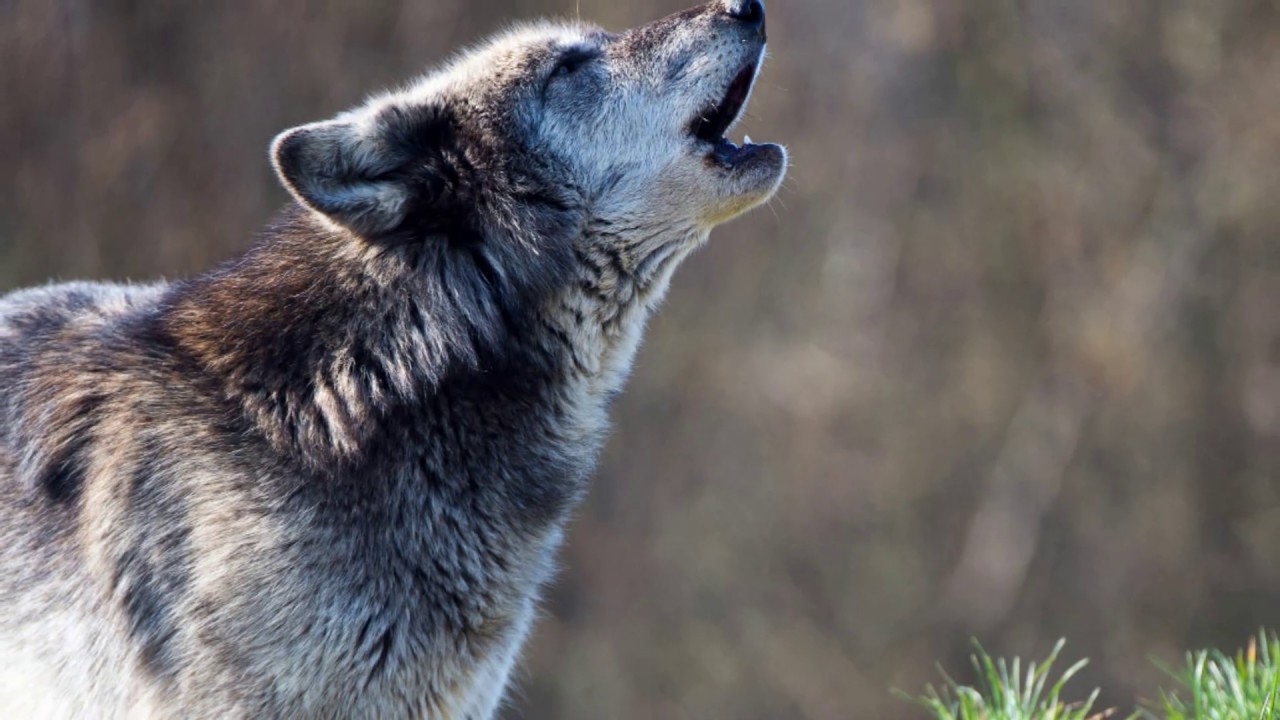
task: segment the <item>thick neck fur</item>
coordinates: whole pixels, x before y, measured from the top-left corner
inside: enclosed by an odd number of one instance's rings
[[[641,221],[609,221],[597,218],[588,224],[585,241],[577,246],[575,253],[578,281],[557,295],[546,314],[551,322],[572,338],[567,344],[575,375],[590,392],[608,396],[619,392],[626,380],[647,319],[665,295],[672,275],[679,262],[706,237],[693,229],[653,227]]]
[[[178,347],[212,378],[214,387],[279,451],[315,471],[361,466],[382,424],[423,409],[434,397],[461,388],[483,387],[494,402],[516,406],[555,405],[568,443],[580,428],[595,427],[609,397],[621,388],[648,314],[665,290],[672,271],[691,244],[657,237],[661,233],[599,221],[590,222],[574,244],[574,260],[567,272],[561,263],[520,275],[489,260],[482,247],[450,245],[443,237],[417,243],[375,244],[327,224],[296,208],[271,228],[262,242],[243,257],[206,276],[176,286],[164,310],[164,326]],[[666,239],[657,252],[643,252],[660,239]]]

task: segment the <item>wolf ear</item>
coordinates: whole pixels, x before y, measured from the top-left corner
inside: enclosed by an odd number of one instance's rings
[[[366,237],[389,232],[403,226],[411,214],[417,215],[464,204],[463,198],[455,197],[463,188],[452,160],[457,157],[451,125],[443,114],[430,108],[403,109],[392,106],[366,117],[353,119],[343,118],[300,126],[281,133],[271,144],[271,160],[283,184],[301,204]]]
[[[300,203],[363,235],[379,233],[393,228],[403,216],[409,190],[394,174],[405,160],[392,156],[375,138],[367,137],[355,123],[346,121],[327,121],[300,126],[286,131],[275,138],[271,146],[271,158],[276,171],[283,184]]]

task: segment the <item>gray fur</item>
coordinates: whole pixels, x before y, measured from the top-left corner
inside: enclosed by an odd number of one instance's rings
[[[581,497],[606,431],[606,404],[622,386],[644,324],[676,266],[715,225],[769,198],[785,171],[785,153],[775,145],[736,147],[690,134],[733,119],[706,120],[734,78],[755,70],[763,50],[763,26],[741,0],[725,0],[616,36],[585,25],[536,25],[509,32],[430,76],[335,118],[284,132],[272,145],[272,162],[298,204],[285,210],[250,253],[193,280],[145,286],[74,283],[15,292],[0,301],[0,717],[159,717],[488,718],[494,714],[552,565],[566,515]]]

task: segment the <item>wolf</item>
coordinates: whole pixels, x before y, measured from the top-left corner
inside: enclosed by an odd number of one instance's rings
[[[292,200],[245,255],[195,278],[146,286],[80,282],[22,290],[0,298],[0,717],[81,718],[490,718],[497,713],[571,510],[581,498],[607,430],[607,407],[624,383],[644,325],[680,264],[718,225],[771,198],[787,170],[783,147],[726,140],[750,93],[766,49],[765,10],[760,0],[718,0],[616,35],[580,22],[531,24],[507,31],[422,78],[330,119],[286,130],[271,143],[270,158]]]

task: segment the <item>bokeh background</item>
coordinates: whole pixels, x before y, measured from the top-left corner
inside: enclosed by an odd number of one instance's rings
[[[790,146],[794,167],[776,201],[714,233],[711,244],[682,269],[640,355],[591,494],[572,527],[561,574],[528,650],[508,718],[917,718],[917,710],[890,696],[889,687],[917,690],[941,662],[963,680],[971,635],[996,653],[1039,654],[1066,635],[1069,656],[1093,659],[1076,688],[1104,687],[1103,702],[1129,706],[1163,679],[1149,657],[1175,662],[1184,646],[1239,646],[1258,626],[1280,624],[1280,10],[1272,0],[771,0],[771,52],[743,130]],[[123,0],[0,0],[0,289],[77,276],[144,279],[192,274],[243,249],[286,196],[270,175],[264,148],[277,130],[334,113],[437,62],[454,49],[516,19],[580,14],[616,31],[680,8],[679,0],[353,0],[178,3]]]

